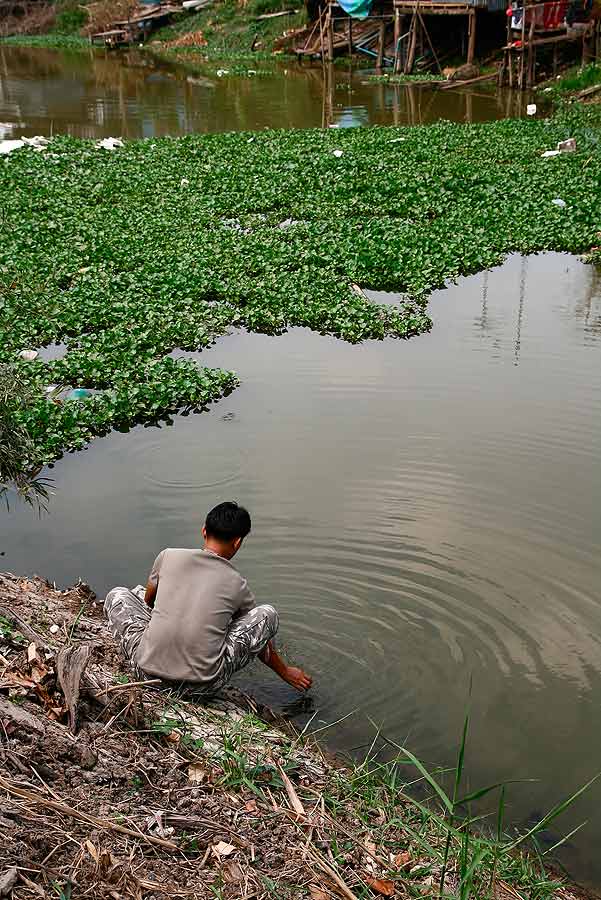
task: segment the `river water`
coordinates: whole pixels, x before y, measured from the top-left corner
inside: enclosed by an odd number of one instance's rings
[[[428,86],[368,83],[366,70],[278,64],[271,75],[236,76],[229,74],[217,75],[217,71],[227,71],[227,63],[209,66],[206,75],[193,75],[183,69],[158,62],[149,52],[130,51],[123,55],[95,51],[73,52],[0,46],[0,138],[58,133],[87,138],[114,136],[137,138],[197,132],[309,127],[328,125],[344,127],[372,124],[418,124],[442,118],[459,121],[482,121],[525,113],[526,96],[506,91],[499,93],[482,86],[440,92]],[[260,61],[254,67],[261,70],[270,64]]]
[[[38,519],[25,507],[3,514],[0,541],[4,568],[21,573],[36,571],[65,585],[82,576],[101,594],[113,584],[143,581],[156,553],[165,546],[193,546],[206,510],[220,499],[236,498],[250,507],[254,529],[237,561],[261,601],[275,602],[281,612],[283,649],[315,675],[313,728],[353,713],[325,734],[332,745],[349,750],[370,742],[374,723],[432,763],[452,763],[473,678],[472,716],[467,765],[472,786],[508,778],[540,778],[540,782],[510,790],[509,817],[524,826],[599,770],[601,673],[601,466],[601,275],[578,259],[557,253],[527,258],[513,256],[500,268],[462,280],[431,296],[432,332],[406,342],[389,340],[353,346],[297,328],[278,338],[235,331],[196,357],[205,364],[237,369],[243,385],[205,414],[177,419],[173,428],[141,428],[95,441],[88,451],[67,457],[52,470],[56,490],[48,515]],[[33,74],[30,100],[24,63],[3,82],[2,120],[19,115],[24,134],[46,131],[50,118],[58,129],[87,135],[169,132],[173,109],[151,112],[188,87],[168,79],[162,97],[145,92],[145,73],[124,71],[131,111],[119,121],[112,80],[104,96],[106,108],[89,100],[101,90],[91,62],[68,86],[52,71]],[[300,94],[308,111],[304,124],[319,124],[319,91],[297,73],[293,81],[296,100],[272,108],[259,97],[268,80],[244,81],[237,114],[227,105],[219,122],[215,94],[191,113],[185,128],[249,127],[254,89],[258,124],[302,124]],[[563,859],[577,877],[601,884],[599,790],[593,787],[548,837],[550,842],[586,818],[590,823],[564,848]],[[393,119],[380,85],[369,85],[349,99],[372,121]],[[254,673],[253,690],[279,707],[293,704],[294,693],[264,670]],[[215,86],[223,98],[236,89],[232,81]]]

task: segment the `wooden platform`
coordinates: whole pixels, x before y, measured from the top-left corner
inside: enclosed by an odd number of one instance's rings
[[[182,7],[169,4],[162,4],[153,8],[141,10],[125,20],[119,20],[113,23],[111,28],[105,31],[96,33],[90,36],[92,43],[100,43],[110,48],[126,46],[133,43],[138,43],[158,25],[166,23],[174,13],[180,11]]]
[[[412,14],[417,10],[423,15],[467,15],[474,10],[474,7],[466,3],[448,2],[434,2],[434,0],[426,0],[426,3],[421,0],[394,0],[394,10],[402,14]]]

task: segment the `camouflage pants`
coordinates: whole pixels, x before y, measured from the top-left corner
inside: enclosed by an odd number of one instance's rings
[[[209,696],[217,692],[229,682],[233,674],[241,670],[264,649],[269,640],[273,639],[278,630],[279,618],[275,609],[269,605],[261,605],[234,620],[227,632],[224,647],[224,662],[218,676],[210,683],[178,682],[163,681],[159,686],[172,690],[179,689],[188,694]],[[144,587],[138,586],[131,590],[124,587],[116,587],[108,593],[104,603],[104,608],[113,636],[120,642],[123,653],[134,669],[137,679],[142,680],[153,677],[139,669],[136,663],[137,651],[145,630],[150,621],[152,612],[144,600]]]

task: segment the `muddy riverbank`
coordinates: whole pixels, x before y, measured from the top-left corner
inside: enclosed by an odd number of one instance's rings
[[[513,840],[487,842],[464,822],[451,839],[451,855],[445,863],[446,829],[438,816],[407,793],[397,765],[384,766],[372,758],[349,768],[324,755],[310,734],[300,733],[238,690],[228,689],[204,707],[133,681],[105,627],[95,595],[83,583],[61,593],[39,578],[21,578],[0,574],[0,816],[4,836],[0,853],[0,881],[5,895],[24,899],[38,896],[163,898],[192,895],[196,898],[332,898],[438,896],[438,882],[453,897],[467,885],[479,897],[535,896],[547,900],[584,900],[592,895],[562,881],[511,847]],[[465,853],[475,866],[467,872]]]

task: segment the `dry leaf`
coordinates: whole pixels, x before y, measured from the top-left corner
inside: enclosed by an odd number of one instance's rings
[[[86,840],[85,843],[86,848],[96,863],[98,861],[99,857],[96,849],[94,845],[90,840]]]
[[[171,743],[175,744],[179,744],[181,737],[180,733],[174,730],[165,735],[165,740]]]
[[[253,812],[251,813],[257,812],[257,804],[256,800],[252,799],[251,799],[246,802],[245,807],[246,812]]]
[[[377,813],[374,818],[375,818],[375,824],[382,827],[386,822],[386,815],[383,809],[377,808]]]
[[[27,659],[29,663],[33,663],[37,656],[37,648],[35,643],[31,642],[28,646],[27,651]]]
[[[278,766],[279,772],[288,796],[292,809],[299,815],[304,816],[306,815],[304,807],[298,796],[292,783],[287,775],[281,766]]]
[[[365,848],[370,855],[364,856],[363,862],[364,867],[374,876],[377,870],[373,856],[377,856],[377,848],[375,844],[371,839],[367,838],[364,844]]]
[[[205,768],[199,764],[195,763],[189,765],[187,774],[189,781],[195,784],[199,784],[207,780],[208,777]]]
[[[395,891],[395,887],[393,882],[388,880],[373,878],[366,876],[364,879],[368,886],[377,893],[383,896],[390,897],[394,895]]]
[[[395,856],[393,860],[395,867],[400,869],[405,867],[412,862],[411,853],[408,851],[402,851]]]
[[[320,888],[310,884],[309,889],[311,900],[330,900],[330,894],[327,893]]]
[[[236,850],[235,846],[219,840],[218,844],[212,845],[211,849],[213,853],[217,859],[228,856]]]
[[[223,877],[226,883],[234,883],[243,880],[244,874],[240,865],[235,861],[228,861],[223,865],[222,870]]]

